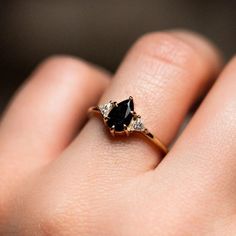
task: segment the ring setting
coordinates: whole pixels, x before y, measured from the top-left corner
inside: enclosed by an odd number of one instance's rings
[[[133,99],[130,95],[129,99],[123,101],[119,103],[110,101],[109,103],[99,106],[99,108],[107,125],[110,129],[111,135],[126,133],[124,134],[129,135],[130,132],[137,131],[141,131],[145,129],[143,124],[141,120],[141,116],[137,115],[134,111],[134,106]]]
[[[142,134],[149,139],[165,154],[167,154],[168,150],[166,146],[157,138],[144,126],[141,116],[137,114],[134,110],[134,104],[133,97],[129,95],[129,98],[118,103],[112,100],[107,103],[89,108],[89,113],[97,113],[101,115],[103,119],[104,123],[109,129],[110,132],[113,136],[125,134],[127,137],[131,133],[138,133]]]

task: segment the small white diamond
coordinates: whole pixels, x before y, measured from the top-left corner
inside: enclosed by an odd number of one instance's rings
[[[99,108],[101,112],[104,117],[107,117],[109,113],[113,107],[113,105],[110,101],[109,103],[105,104],[99,106]]]
[[[136,117],[138,118],[132,120],[129,126],[129,130],[132,131],[143,131],[145,128],[140,117]]]

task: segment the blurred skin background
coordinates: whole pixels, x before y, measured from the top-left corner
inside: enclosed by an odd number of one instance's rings
[[[49,56],[55,54],[70,54],[80,57],[104,67],[113,72],[115,71],[126,51],[137,38],[146,32],[162,30],[174,28],[185,28],[202,33],[213,40],[220,48],[224,54],[227,61],[235,52],[236,40],[236,1],[224,0],[219,1],[215,0],[194,0],[132,0],[119,0],[115,1],[111,0],[79,0],[75,1],[65,0],[40,1],[32,0],[16,1],[18,0],[9,0],[7,1],[0,1],[0,25],[1,29],[0,38],[0,112],[3,110],[12,94],[27,77],[33,69],[40,61]]]

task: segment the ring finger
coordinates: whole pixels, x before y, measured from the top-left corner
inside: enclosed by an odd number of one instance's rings
[[[219,70],[220,66],[220,60],[217,51],[211,44],[201,37],[187,32],[164,32],[162,33],[152,33],[144,36],[136,42],[128,54],[115,76],[110,86],[103,96],[100,102],[105,103],[112,99],[114,101],[121,101],[127,98],[131,95],[134,99],[135,105],[135,111],[142,116],[145,126],[166,144],[168,144],[172,141],[188,110],[202,91],[209,86]],[[159,163],[161,154],[157,150],[152,148],[145,142],[139,138],[135,137],[117,139],[111,138],[98,119],[91,119],[77,138],[64,154],[65,158],[61,158],[61,161],[73,166],[91,169],[113,176],[118,176],[133,175],[151,169]],[[119,174],[118,171],[122,171],[122,175]]]

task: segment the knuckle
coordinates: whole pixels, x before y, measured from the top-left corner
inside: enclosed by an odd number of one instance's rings
[[[92,66],[87,62],[82,59],[71,56],[61,55],[54,55],[44,60],[38,67],[36,71],[37,72],[42,72],[37,74],[44,74],[52,80],[54,79],[58,81],[58,80],[65,81],[66,84],[69,81],[77,81],[82,80],[85,78],[89,78],[92,72],[93,74],[94,70]],[[44,76],[38,76],[39,78],[42,77],[46,77]]]
[[[196,55],[197,54],[195,48],[188,43],[174,35],[174,33],[159,32],[157,33],[149,33],[142,36],[138,39],[134,46],[135,50],[139,53],[143,54],[149,57],[151,57],[158,61],[177,67],[184,70],[184,71],[188,71],[189,66],[193,63],[198,63],[199,59]]]
[[[71,56],[63,55],[54,55],[46,59],[41,63],[40,67],[55,68],[61,70],[67,71],[71,69],[73,69],[79,70],[77,69],[88,70],[89,68],[89,67],[88,63],[83,60],[83,59]]]
[[[47,71],[47,75],[50,75],[50,78],[65,81],[66,83],[69,81],[79,81],[83,80],[85,81],[90,80],[90,79],[94,81],[94,77],[99,79],[102,84],[107,85],[109,81],[110,74],[104,69],[90,63],[81,58],[73,57],[74,56],[60,55],[54,55],[44,60],[39,66],[38,70],[45,71]]]
[[[40,230],[47,235],[48,234],[56,235],[60,233],[64,232],[69,230],[65,227],[68,223],[69,225],[69,217],[68,212],[64,209],[62,209],[58,208],[59,206],[55,205],[55,204],[51,206],[47,206],[47,210],[45,209],[41,212],[40,219],[38,219],[36,220],[40,222]]]
[[[23,230],[29,230],[33,232],[36,232],[40,235],[85,235],[89,229],[88,228],[87,212],[81,206],[87,205],[82,199],[76,202],[72,201],[67,198],[66,199],[61,195],[64,195],[52,192],[44,193],[42,198],[42,195],[35,196],[27,201],[27,206],[24,206],[23,216],[23,222],[19,222],[23,225]]]

